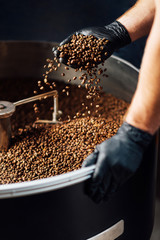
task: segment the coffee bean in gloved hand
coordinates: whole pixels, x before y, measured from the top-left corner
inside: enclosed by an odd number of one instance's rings
[[[103,52],[107,52],[107,55],[103,54],[100,64],[102,62],[112,55],[114,51],[122,47],[123,47],[131,42],[131,40],[127,30],[126,29],[120,22],[116,21],[109,25],[101,27],[92,27],[80,30],[81,31],[77,31],[68,37],[63,41],[60,44],[60,46],[67,44],[70,42],[73,35],[74,34],[76,35],[81,34],[87,36],[92,35],[98,39],[106,39],[109,41],[104,45],[104,49]],[[53,48],[53,52],[56,57],[59,57],[60,53],[61,52],[56,49],[58,48]],[[67,59],[61,57],[61,62],[67,64]]]
[[[145,151],[152,139],[152,135],[139,129],[132,126],[126,122],[124,122],[118,131],[116,135],[98,145],[93,153],[87,157],[83,163],[82,167],[86,167],[95,164],[95,170],[91,178],[92,179],[87,180],[85,186],[85,193],[91,197],[97,204],[102,200],[107,200],[112,194],[118,190],[120,186],[128,180],[137,170],[141,164],[143,157]]]

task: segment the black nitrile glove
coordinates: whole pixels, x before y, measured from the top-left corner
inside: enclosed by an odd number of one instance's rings
[[[120,22],[116,21],[109,25],[102,27],[94,27],[83,29],[79,31],[77,31],[68,37],[63,41],[60,44],[60,46],[65,45],[63,44],[69,43],[71,39],[73,34],[77,35],[78,34],[88,35],[92,35],[98,38],[98,39],[101,38],[101,39],[105,38],[110,41],[104,46],[104,52],[108,52],[107,56],[103,55],[102,57],[102,61],[106,59],[112,55],[114,51],[122,47],[123,47],[131,42],[131,39],[126,29]],[[53,52],[56,57],[59,57],[60,52],[55,48],[52,48]],[[60,61],[66,64],[66,60],[61,58]]]
[[[102,200],[107,200],[113,193],[117,191],[119,187],[124,183],[136,172],[140,165],[142,161],[145,150],[151,141],[152,139],[152,135],[130,125],[126,122],[124,122],[118,131],[116,135],[98,145],[93,153],[87,157],[83,163],[82,167],[87,167],[95,164],[96,166],[95,170],[91,179],[87,180],[85,187],[85,193],[91,197],[97,204]]]

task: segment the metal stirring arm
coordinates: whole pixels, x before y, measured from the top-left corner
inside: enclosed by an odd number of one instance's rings
[[[49,97],[54,96],[56,99],[58,96],[58,91],[56,90],[51,91],[46,93],[41,94],[31,97],[25,99],[15,102],[14,103],[14,104],[16,107],[21,105],[24,104],[32,102],[37,100],[41,100],[46,98]]]
[[[51,121],[47,120],[39,120],[34,123],[44,124],[44,123],[48,124],[52,124],[59,123],[58,119],[57,121],[58,115],[62,114],[61,113],[61,111],[58,111],[58,91],[54,90],[52,91],[34,96],[29,98],[24,99],[13,103],[5,101],[0,101],[0,151],[3,150],[7,150],[8,148],[11,136],[11,125],[10,118],[13,114],[15,112],[15,108],[18,106],[29,103],[35,101],[45,99],[49,97],[53,97],[54,105],[54,110],[53,114],[52,119]]]
[[[51,91],[46,93],[41,94],[28,98],[15,102],[14,103],[15,107],[25,104],[35,101],[45,99],[49,97],[52,97],[53,95],[54,106],[54,110],[53,114],[52,119],[51,121],[47,120],[38,120],[34,123],[58,123],[57,116],[62,113],[59,111],[58,110],[58,91],[56,90]]]

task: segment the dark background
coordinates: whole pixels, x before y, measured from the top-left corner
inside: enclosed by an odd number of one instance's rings
[[[22,40],[45,41],[51,41],[60,42],[68,35],[76,30],[86,27],[93,26],[101,26],[109,24],[113,21],[133,5],[137,1],[133,0],[78,0],[80,1],[72,0],[61,0],[57,1],[53,0],[0,0],[0,40]],[[116,54],[117,55],[129,61],[139,68],[141,60],[143,52],[145,41],[146,40],[142,39],[118,51]]]

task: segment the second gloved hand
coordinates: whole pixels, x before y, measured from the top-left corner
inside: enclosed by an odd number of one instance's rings
[[[95,170],[91,179],[88,180],[85,185],[85,193],[91,197],[97,204],[102,200],[107,200],[113,193],[117,191],[119,187],[125,182],[136,172],[140,165],[142,161],[144,152],[146,148],[152,140],[152,135],[130,125],[125,121],[118,131],[116,135],[98,145],[93,153],[87,157],[82,166],[82,167],[86,167],[95,164],[96,166]]]
[[[114,51],[122,47],[123,47],[131,42],[131,39],[126,29],[120,22],[116,21],[104,27],[92,27],[84,29],[77,31],[68,37],[63,41],[60,44],[60,46],[69,43],[73,35],[73,34],[78,35],[78,34],[82,34],[86,36],[92,35],[99,39],[103,39],[104,38],[110,41],[104,46],[104,52],[107,52],[107,55],[104,54],[102,58],[102,62],[103,61],[108,58],[112,55]],[[53,48],[53,52],[56,57],[59,57],[59,53],[60,53],[57,49]],[[62,62],[66,64],[66,60],[65,59],[61,59],[61,63]]]

